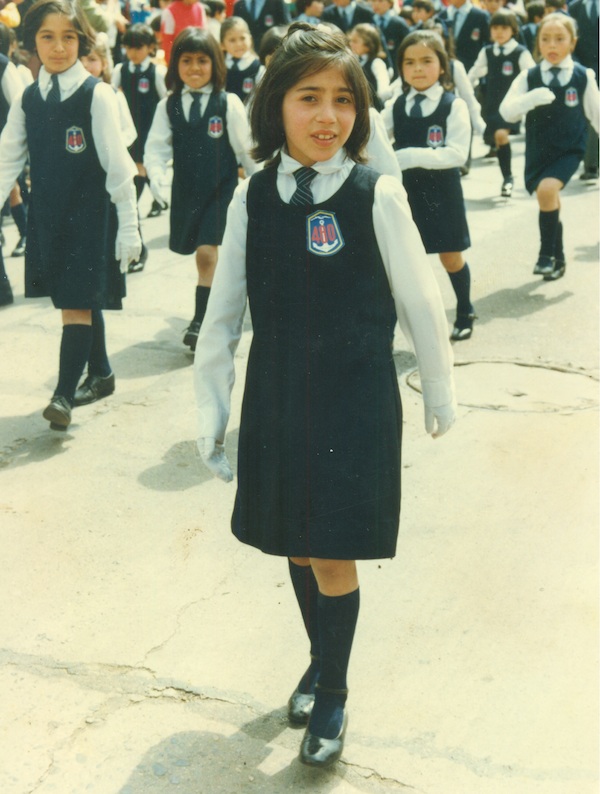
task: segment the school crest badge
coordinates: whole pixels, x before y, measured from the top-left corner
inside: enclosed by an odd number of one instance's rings
[[[427,145],[432,148],[437,148],[444,145],[444,140],[443,131],[441,127],[437,125],[433,125],[428,128],[427,135]]]
[[[269,27],[273,26],[274,23],[274,19],[272,15],[266,15],[264,19],[265,26]]]
[[[66,149],[68,152],[77,154],[83,152],[86,148],[86,143],[83,131],[80,127],[74,126],[68,128],[66,134]]]
[[[481,33],[479,28],[474,28],[471,33],[471,37],[470,35],[471,40],[475,41],[479,41]]]
[[[577,89],[573,87],[567,87],[565,94],[565,105],[568,107],[576,107],[579,103],[579,99]]]
[[[223,126],[223,121],[221,117],[217,116],[213,116],[209,118],[208,127],[208,135],[213,138],[220,138],[223,134],[224,129]]]
[[[504,61],[502,64],[502,72],[503,76],[509,77],[513,75],[514,71],[514,67],[512,61]]]
[[[341,250],[345,245],[335,213],[324,211],[318,211],[307,217],[307,250],[311,253],[321,256],[330,256]]]
[[[150,88],[150,81],[148,77],[140,77],[138,84],[138,91],[143,94],[149,93]]]
[[[246,77],[243,81],[242,87],[242,91],[247,94],[248,94],[253,90],[254,86],[254,79],[251,77]]]

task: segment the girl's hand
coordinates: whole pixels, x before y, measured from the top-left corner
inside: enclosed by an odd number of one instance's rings
[[[438,438],[446,433],[454,423],[456,412],[456,404],[453,402],[443,406],[432,408],[425,405],[425,422],[426,432],[434,438]]]
[[[524,99],[527,103],[529,110],[539,106],[550,104],[555,101],[556,97],[553,91],[549,88],[544,86],[529,91],[524,95]]]
[[[224,451],[224,445],[213,438],[199,438],[197,442],[198,451],[204,463],[213,474],[215,476],[227,483],[233,481],[233,475],[230,464]]]
[[[150,189],[152,194],[154,198],[163,210],[167,208],[168,204],[166,199],[162,191],[163,190],[161,182],[156,179],[152,179],[154,180],[150,180]]]

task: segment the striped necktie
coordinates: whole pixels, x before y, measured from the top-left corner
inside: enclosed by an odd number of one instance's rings
[[[416,94],[414,98],[414,103],[409,114],[410,117],[415,118],[423,118],[423,112],[421,106],[421,104],[426,98],[424,94]]]
[[[60,90],[58,76],[57,74],[52,74],[51,77],[52,86],[45,100],[50,104],[59,104],[61,100]]]
[[[560,67],[553,67],[549,70],[552,74],[552,78],[549,84],[549,88],[560,88],[561,84],[558,78],[561,70]]]
[[[313,203],[313,198],[311,188],[311,183],[318,173],[310,167],[301,167],[293,173],[297,186],[295,191],[290,200],[290,204],[296,206],[305,206]]]
[[[200,93],[195,91],[192,95],[192,103],[190,108],[189,121],[190,124],[195,124],[199,123],[201,118],[200,113]]]

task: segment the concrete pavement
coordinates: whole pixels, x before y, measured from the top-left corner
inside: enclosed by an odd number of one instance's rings
[[[0,312],[0,536],[2,553],[0,615],[0,788],[1,794],[216,794],[300,792],[417,792],[421,794],[592,794],[598,791],[598,576],[598,188],[575,179],[565,191],[562,210],[569,270],[564,280],[548,284],[531,275],[538,244],[536,203],[522,189],[522,139],[515,140],[517,186],[510,202],[499,198],[500,172],[478,145],[471,174],[464,180],[473,245],[469,254],[478,319],[472,340],[455,346],[459,420],[448,435],[436,441],[425,435],[414,360],[398,331],[394,348],[405,414],[402,530],[396,559],[360,564],[362,606],[350,672],[350,724],[342,763],[326,775],[302,767],[296,759],[302,732],[287,726],[284,705],[306,664],[308,649],[284,562],[238,544],[228,530],[235,489],[211,478],[196,458],[191,358],[180,342],[193,308],[193,261],[168,252],[166,217],[143,221],[150,256],[145,272],[129,276],[125,312],[105,314],[117,390],[112,397],[77,410],[68,434],[53,433],[40,415],[56,382],[60,316],[46,301],[23,300],[22,259],[6,259],[17,302]],[[235,461],[240,401],[251,330],[246,319],[226,450]],[[454,302],[448,278],[431,257],[451,322]],[[15,227],[5,226],[8,253],[16,240]]]

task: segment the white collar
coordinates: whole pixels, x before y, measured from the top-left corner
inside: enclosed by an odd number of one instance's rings
[[[546,60],[542,60],[540,64],[542,71],[546,72],[553,68],[557,67],[561,69],[566,69],[573,68],[573,60],[570,54],[559,63],[554,65]]]
[[[329,174],[337,172],[350,161],[343,147],[332,157],[326,161],[315,162],[311,167],[320,174]],[[280,151],[281,161],[278,167],[278,172],[284,174],[292,174],[303,165],[293,158],[282,148]]]
[[[434,101],[438,100],[444,92],[444,88],[442,86],[439,81],[430,86],[429,88],[422,92],[417,91],[415,88],[411,87],[407,95],[407,99],[414,99],[416,94],[421,94]]]
[[[71,67],[58,75],[58,80],[61,91],[66,91],[81,82],[84,75],[87,77],[91,76],[79,60]],[[41,66],[38,76],[38,81],[40,88],[45,89],[51,82],[51,74],[47,72],[44,66]]]
[[[181,92],[182,96],[186,94],[192,94],[196,93],[205,94],[209,94],[213,92],[213,86],[212,81],[198,90],[192,89],[188,86],[184,84]]]
[[[147,70],[151,63],[151,59],[148,55],[139,65],[142,72]],[[130,61],[128,62],[129,72],[134,73],[136,68],[136,64],[132,64],[134,63]]]
[[[508,54],[512,52],[518,45],[517,41],[513,37],[509,41],[502,45],[495,43],[493,45],[493,50],[495,55],[498,55],[500,51],[500,46],[504,47],[503,48],[504,54]]]

